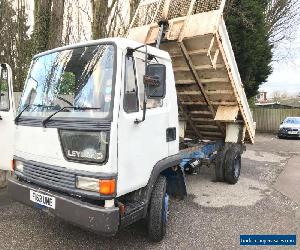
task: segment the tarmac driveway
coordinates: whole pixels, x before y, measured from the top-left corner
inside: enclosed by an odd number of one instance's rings
[[[300,140],[279,140],[271,135],[257,135],[256,145],[250,145],[244,155],[241,179],[237,185],[230,185],[214,182],[213,168],[203,168],[198,175],[188,176],[189,197],[184,201],[171,200],[170,211],[167,237],[160,243],[154,244],[147,241],[143,222],[133,225],[123,230],[115,238],[103,238],[89,232],[84,231],[61,220],[50,216],[41,211],[26,207],[9,199],[5,190],[0,191],[0,249],[215,249],[248,249],[239,245],[239,234],[297,234],[299,240],[300,228],[300,213],[298,201],[300,188],[295,185],[295,178],[300,177],[294,172],[300,171]],[[264,247],[248,247],[252,249],[264,249]],[[266,249],[282,249],[277,247],[269,247]]]

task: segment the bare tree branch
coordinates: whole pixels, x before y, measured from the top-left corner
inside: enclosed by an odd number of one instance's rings
[[[299,24],[300,24],[300,1],[296,0],[268,0],[268,6],[266,12],[266,21],[270,42],[275,46],[282,41],[285,40],[291,41],[293,39]]]

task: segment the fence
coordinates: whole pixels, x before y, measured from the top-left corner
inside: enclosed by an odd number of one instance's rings
[[[253,118],[256,123],[256,131],[259,132],[277,132],[279,128],[281,122],[287,117],[300,117],[300,109],[271,109],[261,108],[257,108],[253,110]]]

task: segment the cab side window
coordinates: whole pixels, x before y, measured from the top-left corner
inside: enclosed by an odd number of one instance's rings
[[[143,109],[144,94],[144,83],[143,78],[145,74],[145,65],[144,60],[140,59],[141,58],[136,58],[136,59],[137,79],[139,91],[140,108]],[[161,99],[147,99],[147,109],[157,108],[158,107],[162,107],[163,105],[163,100]]]
[[[124,109],[127,113],[138,112],[139,110],[138,88],[137,83],[136,74],[135,63],[134,58],[130,56],[126,56],[125,71],[125,85],[124,100],[124,104],[123,102]]]
[[[8,78],[7,71],[3,68],[2,67],[0,78],[0,110],[3,111],[8,111],[9,109],[9,93]]]

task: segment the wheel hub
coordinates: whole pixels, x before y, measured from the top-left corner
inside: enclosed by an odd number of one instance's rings
[[[169,201],[169,197],[167,193],[166,192],[164,199],[164,207],[163,214],[165,222],[167,222],[168,218],[168,213]]]

